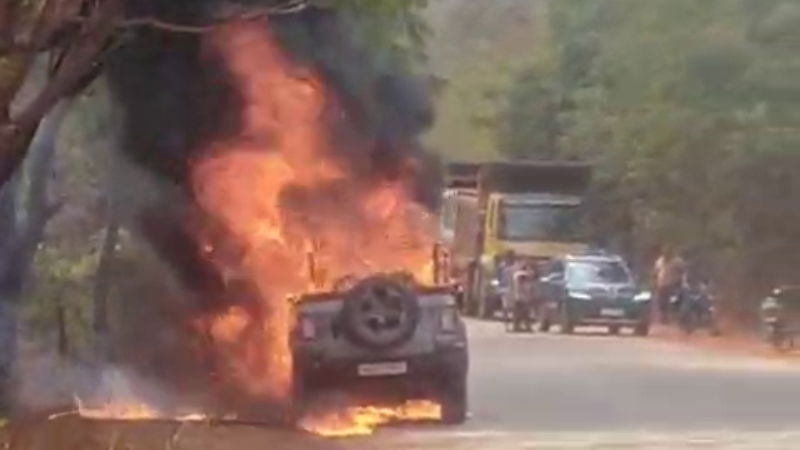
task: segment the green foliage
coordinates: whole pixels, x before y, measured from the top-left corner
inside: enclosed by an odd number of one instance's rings
[[[593,161],[598,166],[595,230],[598,236],[609,237],[629,253],[647,261],[656,245],[670,241],[716,261],[719,279],[742,295],[761,290],[771,283],[798,277],[789,267],[796,267],[800,246],[800,217],[791,203],[800,197],[800,59],[796,44],[800,41],[800,7],[794,1],[673,0],[562,0],[550,3],[548,49],[542,50],[546,60],[519,72],[514,84],[500,97],[493,127],[500,150],[510,158],[578,158]]]
[[[35,282],[31,286],[26,299],[23,319],[28,329],[36,335],[39,342],[45,339],[56,347],[59,308],[63,311],[66,331],[70,351],[77,355],[84,353],[91,343],[92,281],[97,265],[97,255],[83,248],[67,250],[58,246],[42,245],[38,251],[34,262],[32,278]]]
[[[371,46],[374,53],[387,58],[386,64],[399,64],[413,68],[426,61],[425,45],[430,31],[421,13],[427,6],[428,0],[316,0],[312,3],[325,7],[335,8],[351,19],[355,25],[351,29],[357,34],[359,40]]]
[[[104,177],[109,165],[109,150],[114,146],[110,99],[103,83],[99,81],[74,101],[59,134],[53,173],[50,182],[51,197],[61,206],[49,222],[44,237],[35,255],[31,275],[27,285],[23,314],[26,325],[40,340],[45,339],[55,346],[58,333],[58,320],[59,310],[63,311],[68,350],[75,355],[84,355],[90,350],[93,288],[104,224],[106,185]]]
[[[425,14],[434,32],[428,40],[429,64],[443,86],[435,100],[437,113],[436,122],[428,137],[428,143],[446,157],[456,159],[486,160],[498,158],[494,138],[495,132],[490,125],[497,110],[497,95],[501,95],[512,83],[520,69],[529,64],[536,54],[546,36],[538,32],[537,14],[543,8],[544,2],[525,0],[485,1],[465,0],[437,0],[431,2]]]

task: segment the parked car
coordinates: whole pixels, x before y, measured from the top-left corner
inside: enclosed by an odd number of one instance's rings
[[[301,296],[295,303],[297,322],[292,338],[297,403],[301,404],[317,391],[329,388],[350,390],[355,394],[363,394],[370,403],[399,403],[413,399],[430,399],[439,401],[442,407],[442,420],[447,423],[460,423],[465,420],[467,409],[468,345],[466,330],[458,310],[454,293],[448,287],[421,287],[404,278],[387,275],[376,275],[357,282],[348,289]]]
[[[778,350],[783,351],[794,349],[796,340],[800,334],[800,286],[782,286],[773,290],[771,294],[762,301],[760,309],[761,322],[764,338]]]
[[[623,258],[616,255],[600,253],[599,254],[569,255],[552,261],[544,268],[545,272],[540,281],[540,291],[544,299],[540,316],[540,329],[546,331],[554,324],[559,324],[562,333],[572,333],[575,327],[585,325],[597,325],[606,326],[611,334],[619,333],[621,327],[632,327],[636,335],[648,335],[650,327],[650,308],[651,296],[649,292],[639,292],[630,271]]]

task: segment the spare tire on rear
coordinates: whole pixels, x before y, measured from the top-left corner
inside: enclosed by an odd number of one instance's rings
[[[413,335],[420,317],[420,308],[416,295],[407,285],[396,279],[386,276],[372,276],[359,282],[347,293],[341,313],[340,322],[344,336],[355,344],[373,349],[386,349],[400,345],[408,341]]]

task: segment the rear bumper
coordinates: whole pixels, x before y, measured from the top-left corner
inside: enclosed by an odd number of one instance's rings
[[[428,354],[389,358],[379,356],[355,359],[333,359],[307,354],[295,354],[295,371],[296,381],[302,383],[303,387],[312,389],[343,388],[366,391],[379,396],[390,395],[408,397],[417,394],[426,394],[439,389],[443,383],[450,381],[456,382],[465,378],[468,370],[468,353],[466,347],[452,347],[438,348],[435,352]],[[405,373],[390,375],[366,376],[359,374],[359,366],[374,363],[404,363],[406,368]]]

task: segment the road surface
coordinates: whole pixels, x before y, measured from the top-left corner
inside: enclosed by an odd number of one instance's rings
[[[484,449],[499,448],[568,448],[575,449],[662,448],[745,449],[800,448],[800,364],[795,361],[717,350],[711,347],[661,338],[611,337],[596,332],[567,336],[556,334],[506,334],[499,323],[470,321],[469,325],[471,344],[471,420],[461,427],[427,426],[406,426],[381,429],[372,437],[330,441],[292,431],[240,426],[87,423],[76,418],[52,421],[41,428],[21,432],[16,448],[92,448],[227,449],[296,449],[339,448],[343,449],[446,448]]]

